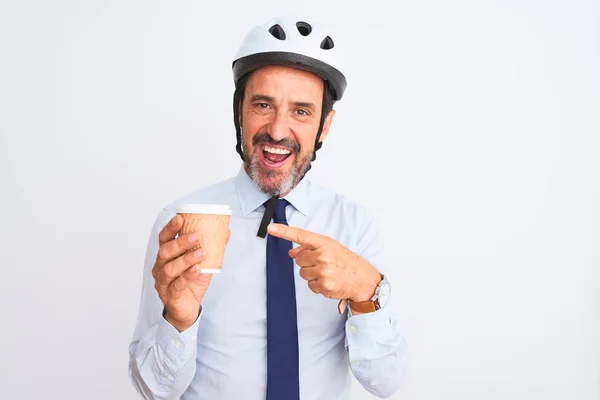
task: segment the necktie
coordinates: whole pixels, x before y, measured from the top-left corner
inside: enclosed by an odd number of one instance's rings
[[[299,360],[296,299],[294,279],[294,267],[293,260],[287,252],[292,248],[292,242],[269,235],[267,239],[267,373],[267,400],[299,400]],[[288,202],[280,198],[275,205],[273,219],[275,223],[287,224],[285,212]]]

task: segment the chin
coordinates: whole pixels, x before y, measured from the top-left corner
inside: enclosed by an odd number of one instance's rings
[[[262,191],[274,196],[277,195],[284,194],[292,190],[296,179],[295,174],[289,170],[285,173],[277,171],[277,176],[273,176],[272,171],[268,171],[268,174],[264,174],[264,171],[259,172],[254,180]]]
[[[287,193],[293,189],[297,179],[297,170],[291,166],[290,166],[284,170],[278,169],[275,170],[266,168],[253,156],[248,165],[248,171],[251,178],[262,191],[273,196]]]

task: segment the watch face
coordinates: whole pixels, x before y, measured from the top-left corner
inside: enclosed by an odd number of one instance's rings
[[[381,308],[386,306],[385,305],[388,303],[391,292],[391,285],[387,282],[385,282],[381,287],[379,292],[378,299],[379,304]]]

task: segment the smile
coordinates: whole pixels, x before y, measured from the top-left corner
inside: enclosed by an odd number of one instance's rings
[[[278,168],[284,165],[287,160],[292,152],[290,149],[278,147],[267,145],[262,146],[263,161],[265,165],[270,168]]]

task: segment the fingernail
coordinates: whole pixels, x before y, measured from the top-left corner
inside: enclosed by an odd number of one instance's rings
[[[200,249],[194,252],[194,257],[199,258],[203,257],[204,255],[204,251]]]
[[[271,224],[271,225],[268,226],[268,231],[271,232],[275,232],[277,231],[277,227],[276,226]]]
[[[197,241],[197,235],[195,234],[193,234],[189,236],[189,239],[190,243],[193,243]]]

